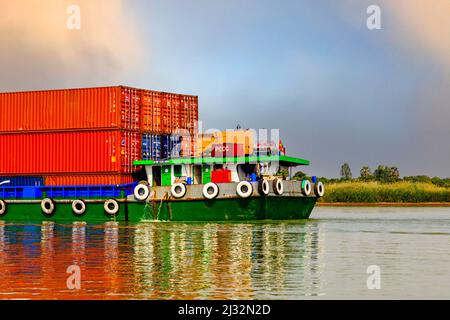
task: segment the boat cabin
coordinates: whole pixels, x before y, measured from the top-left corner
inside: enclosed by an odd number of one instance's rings
[[[214,157],[204,158],[176,158],[164,161],[158,161],[148,160],[136,161],[134,165],[144,167],[150,186],[170,186],[176,183],[185,183],[189,185],[206,184],[210,182],[219,183],[228,183],[246,181],[257,181],[263,178],[277,177],[282,176],[286,179],[289,179],[292,167],[311,164],[308,160],[285,156],[251,156],[227,158]]]

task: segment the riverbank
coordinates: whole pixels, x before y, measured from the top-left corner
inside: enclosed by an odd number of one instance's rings
[[[347,182],[335,183],[326,185],[326,193],[324,197],[319,200],[318,205],[337,206],[348,205],[361,206],[449,206],[450,202],[450,188],[439,187],[429,183],[398,182],[394,183],[364,182],[359,181],[357,182]]]
[[[323,207],[450,207],[450,202],[429,202],[409,203],[393,202],[363,203],[340,202],[332,203],[318,202],[316,206]]]

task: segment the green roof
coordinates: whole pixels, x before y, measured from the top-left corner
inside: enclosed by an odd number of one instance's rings
[[[171,165],[194,164],[214,164],[237,163],[246,163],[269,162],[278,161],[281,165],[286,166],[290,166],[309,165],[310,161],[298,158],[286,156],[247,156],[243,157],[233,157],[223,158],[219,157],[191,158],[176,158],[164,161],[145,160],[135,161],[134,164],[135,166],[146,165]]]

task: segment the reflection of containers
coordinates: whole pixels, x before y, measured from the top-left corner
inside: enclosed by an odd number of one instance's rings
[[[8,181],[10,182],[6,184],[5,184],[0,185],[6,187],[27,186],[43,186],[44,184],[44,178],[40,176],[41,177],[31,176],[4,176],[0,177],[0,183]]]
[[[108,172],[121,173],[130,173],[138,168],[133,167],[133,161],[140,159],[140,137],[138,133],[114,130],[115,131],[87,131],[69,132],[0,134],[0,144],[2,148],[0,155],[0,174],[7,175],[45,175],[57,173],[104,173]]]
[[[50,130],[95,129],[111,129],[140,130],[140,97],[139,90],[129,87],[117,86],[111,87],[40,91],[5,93],[0,93],[0,114],[4,115],[0,120],[0,132],[18,132]]]

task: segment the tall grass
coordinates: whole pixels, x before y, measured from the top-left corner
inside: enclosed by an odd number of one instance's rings
[[[326,185],[326,195],[319,201],[324,202],[358,202],[363,203],[390,202],[408,203],[429,202],[450,202],[450,189],[439,187],[429,183],[422,183],[400,182],[388,184],[375,182],[342,182],[344,183],[330,184]]]

